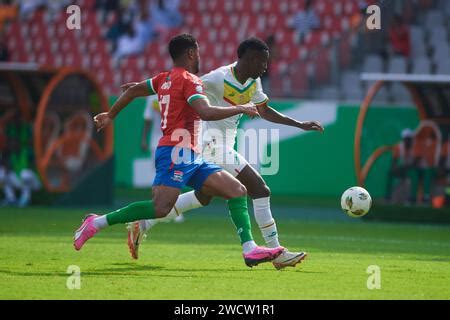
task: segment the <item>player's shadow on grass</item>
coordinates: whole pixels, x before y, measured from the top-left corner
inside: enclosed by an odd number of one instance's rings
[[[139,265],[135,263],[131,262],[125,262],[121,263],[113,263],[109,265],[114,266],[118,266],[116,267],[100,269],[97,268],[94,270],[83,272],[82,270],[82,274],[100,274],[104,272],[112,275],[119,274],[119,272],[148,271],[164,271],[169,272],[190,273],[190,275],[195,277],[195,273],[202,273],[198,276],[204,276],[204,272],[238,272],[240,273],[244,271],[257,272],[272,271],[272,269],[255,268],[231,269],[227,267],[221,268],[178,268],[167,267],[155,265]],[[165,274],[164,276],[171,277],[173,276]]]
[[[108,275],[119,275],[123,274],[130,275],[129,271],[130,272],[149,271],[164,270],[164,267],[156,265],[139,265],[135,263],[113,263],[111,268],[107,268],[99,269],[97,268],[93,270],[88,270],[84,272],[81,270],[82,274],[88,275],[92,274],[93,275],[97,275],[101,274]]]
[[[0,268],[0,274],[4,274],[16,276],[27,276],[34,277],[38,276],[45,277],[56,277],[54,276],[61,277],[67,277],[70,275],[69,274],[62,272],[49,271],[33,272],[20,271],[2,270]]]
[[[143,274],[139,271],[148,271],[163,270],[164,268],[160,266],[150,265],[139,265],[131,263],[116,263],[115,265],[122,266],[126,266],[124,267],[117,268],[91,269],[81,270],[81,276],[86,275],[106,275],[115,276],[120,275],[133,276],[139,276]],[[0,274],[3,274],[19,276],[41,276],[45,277],[49,276],[53,277],[56,276],[63,277],[67,277],[69,274],[65,272],[55,271],[35,271],[31,272],[23,271],[18,271],[4,270],[0,269]]]

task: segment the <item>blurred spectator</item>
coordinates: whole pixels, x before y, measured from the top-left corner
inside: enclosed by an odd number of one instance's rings
[[[95,10],[99,10],[107,13],[108,12],[112,11],[115,12],[119,10],[120,6],[120,1],[118,0],[96,0],[95,4],[94,6]]]
[[[353,13],[350,18],[350,24],[351,28],[356,28],[360,27],[362,22],[363,22],[366,17],[366,13],[367,7],[368,5],[366,1],[360,1],[359,0],[358,5],[359,10]]]
[[[34,12],[39,9],[43,9],[47,8],[52,15],[54,15],[60,11],[63,8],[70,5],[71,0],[23,0],[19,2],[19,13],[21,18],[24,19],[31,17]]]
[[[113,45],[114,58],[115,62],[126,56],[136,54],[143,52],[145,45],[156,37],[155,27],[148,10],[144,10],[146,1],[140,1],[134,6],[130,6],[127,8],[119,8],[116,24],[112,25],[107,34],[106,38],[112,41]]]
[[[51,13],[56,14],[60,11],[66,8],[70,5],[72,1],[70,0],[47,0],[46,3],[46,7],[48,8]]]
[[[5,25],[5,22],[15,19],[18,13],[18,7],[11,2],[13,1],[0,1],[0,32],[2,32]]]
[[[450,184],[450,136],[442,145],[440,158],[439,161],[437,172],[437,176],[446,180],[445,183],[449,182]]]
[[[406,185],[407,179],[414,175],[413,170],[415,172],[418,161],[415,154],[414,147],[414,132],[408,128],[403,130],[401,135],[402,139],[393,149],[393,158],[390,170],[388,175],[388,179],[385,198],[387,202],[391,202],[394,191],[401,184],[406,190]],[[411,187],[410,199],[414,197],[415,198],[417,187]],[[406,194],[406,192],[402,192],[402,194]]]
[[[154,22],[156,31],[159,33],[166,33],[169,29],[176,28],[182,25],[183,21],[183,17],[179,11],[180,0],[158,0],[151,3],[150,7],[151,13],[152,18]]]
[[[8,141],[6,133],[6,127],[9,122],[13,119],[14,115],[14,110],[7,110],[0,118],[0,159],[4,152],[6,152],[7,142]]]
[[[417,191],[420,184],[422,193],[422,203],[429,204],[431,200],[431,189],[436,173],[439,160],[439,154],[437,154],[439,147],[435,131],[440,129],[434,129],[433,126],[427,125],[422,127],[420,131],[416,135],[416,145],[418,161],[417,168],[413,173],[411,177],[411,181],[413,189],[416,190],[414,194],[411,194],[411,202],[417,202]]]
[[[318,16],[315,12],[313,6],[313,0],[307,0],[305,3],[304,10],[301,10],[292,17],[288,23],[288,26],[296,30],[298,34],[298,39],[300,43],[303,43],[305,38],[311,31],[320,27],[320,20]]]
[[[445,205],[448,205],[450,202],[450,135],[442,145],[441,152],[438,165],[436,172],[436,191],[437,191],[432,200],[434,208],[441,208]]]
[[[405,57],[409,57],[410,53],[410,35],[408,26],[404,23],[402,17],[399,15],[395,15],[391,26],[389,30],[389,37],[392,50],[395,54],[401,55]]]
[[[110,28],[107,33],[105,37],[112,42],[112,50],[114,53],[117,49],[117,43],[119,39],[126,31],[128,27],[132,22],[132,17],[130,11],[129,11],[124,8],[120,8],[117,12],[117,17],[116,21]]]
[[[368,16],[367,13],[367,8],[371,5],[376,4],[382,7],[383,3],[382,2],[370,0],[360,1],[359,6],[362,15],[362,29],[359,35],[360,36],[359,43],[359,52],[364,56],[370,54],[375,54],[380,55],[381,58],[386,59],[387,57],[387,53],[388,31],[387,33],[388,28],[386,24],[382,14],[381,23],[381,30],[375,29],[372,30],[367,27],[366,20]]]
[[[113,12],[117,13],[118,14],[120,10],[120,1],[118,0],[96,0],[94,7],[95,10],[101,12],[102,16],[101,20],[103,24],[104,22],[105,24],[108,13]]]
[[[0,184],[3,188],[5,198],[2,205],[17,205],[21,207],[27,206],[31,200],[31,192],[39,189],[41,185],[37,175],[33,170],[34,162],[32,150],[32,132],[31,125],[21,118],[20,113],[16,111],[12,120],[6,125],[7,145],[3,151],[0,166]],[[17,201],[16,191],[20,191],[20,196]]]
[[[19,14],[22,19],[26,19],[30,17],[34,12],[35,11],[41,8],[44,8],[47,2],[47,0],[23,0],[19,2]]]
[[[136,32],[137,36],[143,44],[144,47],[148,42],[149,42],[154,39],[157,35],[155,28],[154,23],[149,14],[148,11],[143,11],[135,21],[134,24],[134,28]]]
[[[145,45],[141,36],[138,35],[133,25],[131,24],[126,25],[125,33],[118,38],[117,49],[113,56],[114,62],[117,66],[119,60],[127,56],[139,54],[143,52]]]
[[[6,38],[3,32],[0,31],[0,62],[4,62],[9,60],[9,52],[7,46]]]

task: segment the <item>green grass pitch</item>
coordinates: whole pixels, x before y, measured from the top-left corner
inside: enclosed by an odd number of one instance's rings
[[[370,223],[347,218],[338,210],[327,209],[328,214],[321,218],[320,214],[306,214],[306,208],[273,207],[274,213],[278,213],[277,223],[283,245],[293,250],[307,250],[309,257],[295,268],[276,271],[268,262],[251,269],[245,266],[237,238],[224,206],[217,205],[187,214],[184,224],[161,224],[155,227],[141,248],[141,258],[136,261],[131,260],[126,243],[126,231],[124,226],[115,226],[100,233],[88,242],[79,253],[72,248],[72,233],[78,226],[84,213],[80,210],[34,208],[30,209],[15,209],[5,208],[0,210],[0,299],[268,299],[450,299],[450,226]],[[67,289],[68,276],[67,270],[70,265],[79,266],[81,274],[81,289]],[[367,268],[373,264],[380,268],[381,289],[369,290],[367,286],[368,277]],[[259,232],[255,227],[254,234],[258,243],[263,244]]]

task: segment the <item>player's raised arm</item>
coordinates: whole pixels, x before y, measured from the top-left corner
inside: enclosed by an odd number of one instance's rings
[[[275,110],[266,104],[256,105],[261,118],[271,122],[299,128],[303,130],[310,131],[319,131],[323,132],[324,130],[321,124],[317,121],[306,121],[302,122],[291,118]]]
[[[100,113],[94,117],[94,122],[97,128],[97,132],[101,130],[110,124],[120,111],[126,107],[131,101],[138,97],[151,95],[149,91],[147,81],[143,81],[137,84],[127,87],[126,89],[116,101],[108,112]]]
[[[210,105],[207,99],[197,99],[191,103],[191,107],[193,107],[197,112],[202,120],[209,121],[213,121],[225,119],[242,113],[246,114],[252,117],[258,116],[258,112],[255,105],[252,103],[242,105],[238,105],[233,108],[213,106]]]
[[[121,91],[124,92],[130,88],[134,86],[139,84],[139,82],[131,82],[123,84],[119,87],[123,90]]]

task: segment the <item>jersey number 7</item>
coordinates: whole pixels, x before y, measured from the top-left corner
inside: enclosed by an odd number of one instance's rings
[[[161,129],[165,129],[167,126],[167,118],[169,107],[170,99],[170,95],[163,95],[165,96],[161,96],[159,102],[161,109],[162,118],[161,121]]]

